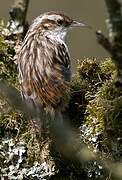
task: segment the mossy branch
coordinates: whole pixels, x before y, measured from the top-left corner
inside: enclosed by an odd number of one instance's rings
[[[117,80],[116,81],[116,85],[121,86],[122,86],[122,18],[121,7],[121,3],[117,0],[105,0],[106,5],[107,7],[109,19],[108,17],[107,22],[107,26],[109,33],[109,37],[107,38],[99,31],[96,33],[98,41],[110,54],[115,63],[118,70]]]
[[[95,160],[102,164],[106,169],[108,172],[109,174],[110,170],[116,178],[117,179],[121,178],[122,176],[121,167],[122,167],[120,163],[113,163],[110,161],[105,159],[105,161],[101,159],[99,155],[95,155],[94,153],[90,152],[88,148],[84,145],[85,144],[79,141],[82,141],[78,138],[78,134],[71,130],[71,127],[68,125],[52,121],[51,125],[51,132],[54,138],[55,138],[56,144],[59,148],[62,153],[68,158],[70,158],[70,160],[81,163],[86,162],[91,160]],[[30,114],[34,113],[34,111],[24,103],[21,98],[20,94],[18,90],[12,86],[1,80],[0,81],[0,96],[3,96],[14,108],[23,112],[27,118],[28,118]]]

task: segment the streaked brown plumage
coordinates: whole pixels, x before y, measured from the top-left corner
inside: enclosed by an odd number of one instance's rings
[[[20,51],[18,57],[19,82],[20,82],[22,94],[23,97],[30,106],[34,107],[36,111],[46,110],[51,108],[55,111],[61,111],[65,108],[66,104],[66,98],[68,97],[70,90],[69,84],[71,76],[70,61],[70,57],[68,49],[65,43],[65,37],[68,31],[71,27],[78,26],[85,26],[84,24],[74,21],[68,17],[60,13],[54,12],[48,12],[36,18],[33,23],[30,27],[27,33]],[[34,123],[37,123],[39,127],[39,122],[34,121]]]

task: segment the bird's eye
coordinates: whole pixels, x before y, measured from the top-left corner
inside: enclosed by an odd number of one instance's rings
[[[63,23],[63,20],[59,19],[58,21],[57,19],[57,23],[60,25],[64,24]]]

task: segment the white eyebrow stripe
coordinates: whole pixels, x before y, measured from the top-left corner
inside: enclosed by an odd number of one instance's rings
[[[50,20],[56,20],[60,19],[63,20],[63,18],[59,15],[49,15],[48,18]]]
[[[59,19],[63,20],[63,18],[59,15],[44,15],[41,19],[42,22],[44,20],[42,19],[47,19],[57,21]]]

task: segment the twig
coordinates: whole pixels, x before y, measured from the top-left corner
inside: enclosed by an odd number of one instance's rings
[[[111,55],[112,51],[111,43],[110,43],[108,38],[104,36],[100,30],[99,29],[96,33],[98,42],[99,42]]]

